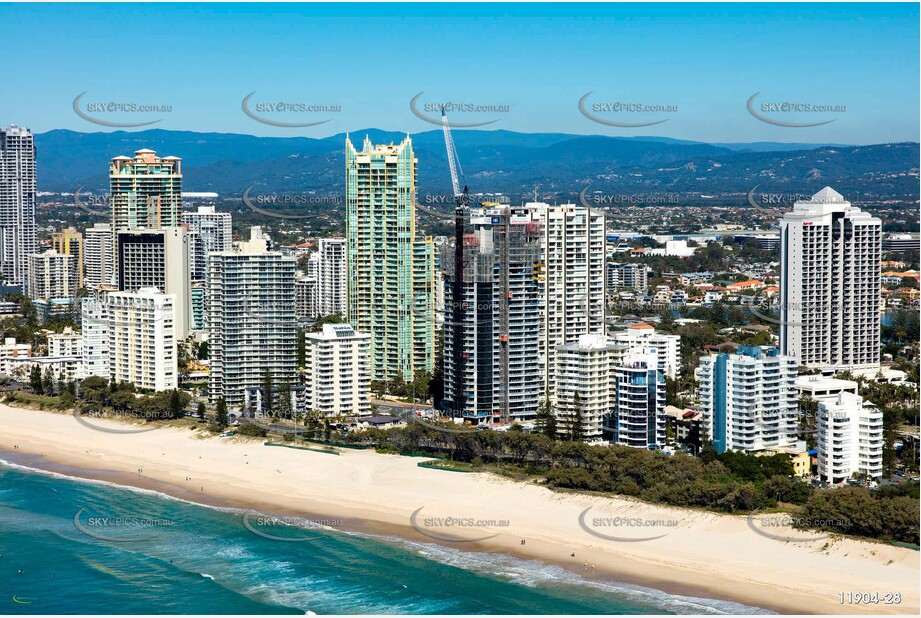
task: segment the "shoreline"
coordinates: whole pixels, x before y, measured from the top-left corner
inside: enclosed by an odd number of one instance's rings
[[[170,428],[135,434],[110,434],[79,425],[70,415],[0,405],[0,451],[10,451],[9,462],[58,474],[154,491],[213,508],[256,509],[263,514],[342,519],[342,530],[438,545],[464,551],[497,553],[559,566],[585,579],[637,586],[680,596],[731,602],[780,613],[918,613],[918,552],[892,546],[847,539],[824,542],[782,543],[751,533],[745,518],[651,505],[624,498],[562,493],[484,473],[462,474],[416,467],[420,459],[344,449],[339,457],[311,451],[264,447],[261,442],[199,436],[199,432]],[[577,515],[589,507],[625,515],[671,518],[686,525],[647,543],[614,543],[588,535],[576,525]],[[409,515],[421,507],[427,515],[508,519],[509,528],[490,530],[495,536],[474,542],[453,543],[424,536],[410,525]],[[904,600],[900,606],[840,606],[836,593],[857,590],[871,592],[900,591]],[[124,428],[124,424],[93,420],[103,426]]]

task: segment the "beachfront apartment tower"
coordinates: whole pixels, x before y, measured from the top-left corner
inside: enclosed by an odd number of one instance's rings
[[[295,274],[297,269],[295,259],[268,250],[268,242],[259,228],[251,228],[250,240],[239,243],[238,250],[212,253],[209,259],[209,281],[207,307],[210,354],[211,358],[209,392],[212,403],[223,397],[229,408],[241,409],[245,404],[247,388],[262,388],[266,373],[270,374],[273,384],[294,383],[297,375],[297,351],[295,315]]]
[[[98,223],[84,231],[84,245],[83,249],[84,269],[84,286],[95,289],[113,284],[113,270],[112,265],[113,251],[112,246],[113,238],[110,223]]]
[[[613,339],[631,349],[646,347],[651,347],[656,349],[659,366],[659,370],[667,377],[671,379],[676,379],[681,367],[681,345],[680,336],[656,332],[654,327],[643,322],[639,322],[628,327],[624,330],[613,334]]]
[[[177,365],[177,343],[174,334],[174,311],[176,304],[175,295],[162,293],[154,288],[144,288],[134,292],[114,292],[105,296],[107,337],[110,378],[116,381],[133,383],[136,387],[160,391],[178,388]]]
[[[556,357],[557,364],[556,373],[556,409],[557,429],[562,439],[569,439],[576,436],[589,443],[603,443],[606,430],[617,410],[616,401],[618,390],[618,367],[625,354],[625,347],[602,334],[580,335],[577,341],[558,346]],[[624,410],[628,405],[624,399]],[[642,446],[646,446],[644,438]]]
[[[36,197],[36,156],[33,136],[27,128],[11,126],[0,129],[0,279],[11,285],[21,286],[25,293],[28,274],[28,257],[38,252],[35,215]]]
[[[799,418],[798,407],[798,391],[796,386],[797,362],[795,358],[780,354],[778,349],[758,346],[750,347],[741,346],[734,354],[714,354],[701,358],[695,376],[699,382],[699,394],[705,427],[716,451],[720,453],[730,450],[752,452],[795,446]]]
[[[664,412],[665,402],[665,377],[658,368],[657,352],[653,347],[628,352],[619,362],[615,369],[616,394],[614,414],[610,418],[605,431],[610,433],[612,443],[639,448],[652,448],[665,446],[666,417]]]
[[[113,264],[117,264],[116,241],[115,235],[119,230],[151,229],[179,226],[181,222],[181,186],[182,182],[181,161],[178,157],[157,157],[154,150],[142,149],[135,152],[133,157],[119,156],[112,159],[109,170],[111,215]]]
[[[863,474],[872,479],[881,478],[883,471],[883,415],[881,410],[858,395],[850,392],[841,392],[836,397],[819,398],[817,426],[818,473],[821,480],[834,484],[842,482],[857,474]]]
[[[575,341],[583,334],[603,334],[606,303],[606,281],[605,272],[606,250],[605,216],[603,211],[572,204],[554,206],[536,202],[526,204],[526,209],[530,211],[532,221],[540,224],[543,231],[540,281],[543,288],[541,296],[542,316],[540,339],[544,384],[542,390],[552,396],[555,388],[556,350],[559,345]]]
[[[464,297],[458,301],[464,303],[462,328],[455,329],[455,318],[453,240],[443,246],[441,262],[445,265],[444,283],[445,315],[443,367],[445,389],[441,408],[455,412],[460,410],[463,418],[474,424],[501,422],[519,422],[533,419],[544,396],[538,334],[541,323],[541,286],[539,281],[542,233],[540,224],[532,222],[527,210],[485,203],[482,208],[470,210],[470,226],[473,232],[465,238]],[[463,406],[457,406],[457,391],[461,391]],[[457,376],[457,365],[463,365],[463,376]]]
[[[780,223],[780,347],[783,354],[795,357],[799,364],[811,367],[835,366],[840,369],[873,370],[880,365],[880,302],[882,227],[880,220],[853,206],[831,188],[825,187],[809,200],[795,203],[792,212],[785,213]]]
[[[316,410],[325,417],[370,415],[370,335],[363,333],[358,333],[347,323],[325,324],[321,333],[310,333],[305,336],[305,384],[305,409]]]
[[[390,380],[398,376],[409,382],[417,370],[433,371],[434,365],[435,334],[434,323],[434,247],[432,239],[417,236],[415,213],[416,179],[416,161],[411,140],[408,135],[400,144],[373,145],[367,137],[360,152],[346,136],[346,247],[347,273],[347,317],[354,329],[371,335],[371,371],[373,380]]]

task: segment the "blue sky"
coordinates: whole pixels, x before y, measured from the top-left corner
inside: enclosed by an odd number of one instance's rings
[[[919,140],[919,9],[917,4],[395,4],[294,5],[290,4],[116,4],[0,5],[3,87],[0,91],[0,125],[19,124],[40,132],[56,128],[90,131],[110,130],[77,117],[72,108],[74,97],[86,91],[82,104],[112,101],[173,106],[169,113],[95,114],[111,121],[163,120],[151,128],[317,137],[370,127],[413,132],[436,128],[413,115],[408,103],[422,90],[425,100],[508,106],[508,112],[452,114],[454,123],[499,119],[486,129],[616,135],[655,135],[714,142],[765,141],[862,143]],[[241,99],[255,90],[250,109],[261,101],[341,106],[341,111],[324,113],[263,113],[262,117],[293,122],[332,119],[319,127],[282,128],[259,123],[242,113]],[[791,128],[759,121],[746,111],[746,100],[760,91],[756,104],[790,101],[847,107],[846,111],[796,114],[764,112],[765,116],[792,122],[835,121],[819,127]],[[677,107],[673,113],[623,113],[599,111],[596,116],[616,121],[668,121],[643,128],[612,127],[592,122],[578,111],[579,98],[591,91],[587,104],[626,102]]]

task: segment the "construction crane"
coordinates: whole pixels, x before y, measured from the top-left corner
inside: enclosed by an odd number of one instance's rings
[[[452,183],[455,206],[455,229],[454,278],[452,284],[452,341],[452,358],[454,371],[453,382],[453,404],[452,417],[463,418],[466,396],[464,375],[465,373],[464,342],[464,325],[465,309],[463,300],[464,292],[464,219],[469,197],[466,184],[461,191],[458,173],[459,165],[456,150],[447,118],[445,106],[442,106],[441,113],[443,131]]]

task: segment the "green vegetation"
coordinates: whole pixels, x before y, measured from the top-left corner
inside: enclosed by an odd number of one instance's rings
[[[704,448],[699,458],[683,455],[667,456],[661,453],[619,446],[597,446],[571,441],[557,442],[542,433],[479,431],[449,433],[418,424],[411,424],[405,428],[375,429],[348,433],[340,437],[346,442],[374,447],[380,452],[442,456],[467,468],[494,471],[518,478],[528,478],[558,489],[609,493],[634,497],[648,502],[732,513],[749,513],[756,510],[781,507],[814,519],[846,519],[860,524],[837,532],[912,543],[918,543],[917,483],[906,495],[887,488],[876,492],[859,487],[848,488],[846,496],[862,496],[854,500],[823,497],[846,490],[820,491],[794,477],[790,455],[783,454],[761,457],[735,452],[718,455],[711,447]]]

